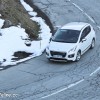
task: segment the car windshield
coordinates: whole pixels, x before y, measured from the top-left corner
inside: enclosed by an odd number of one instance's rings
[[[78,36],[79,38],[80,31],[76,30],[64,29],[59,29],[54,35],[52,39],[52,41],[58,42],[71,43],[76,43],[78,40]]]

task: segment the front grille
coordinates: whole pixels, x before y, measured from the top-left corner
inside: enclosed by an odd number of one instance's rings
[[[63,58],[52,58],[51,56],[50,60],[62,61],[67,61],[67,59]]]
[[[54,51],[50,51],[51,55],[52,56],[57,55],[61,55],[59,56],[65,57],[66,55],[66,53],[64,52],[60,52]]]

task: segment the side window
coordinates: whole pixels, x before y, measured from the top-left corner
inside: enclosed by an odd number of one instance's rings
[[[87,26],[83,31],[81,36],[81,40],[87,36],[90,32],[91,31],[91,27],[89,26]]]
[[[87,32],[86,30],[86,35],[88,35],[90,33],[91,29],[91,27],[89,26],[86,28]]]
[[[86,28],[85,28],[82,33],[81,37],[81,41],[84,37],[85,39],[86,33]]]

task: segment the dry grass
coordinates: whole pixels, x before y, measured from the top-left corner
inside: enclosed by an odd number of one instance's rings
[[[39,27],[37,23],[32,21],[31,19],[30,21],[30,17],[27,12],[22,5],[21,5],[19,0],[0,0],[0,12],[2,15],[3,19],[7,19],[11,21],[13,24],[14,25],[19,25],[17,24],[21,23],[22,27],[25,28],[31,38],[37,38],[38,36]]]

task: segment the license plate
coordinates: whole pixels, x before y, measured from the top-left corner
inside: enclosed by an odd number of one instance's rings
[[[62,56],[60,55],[53,55],[54,58],[62,58]]]

